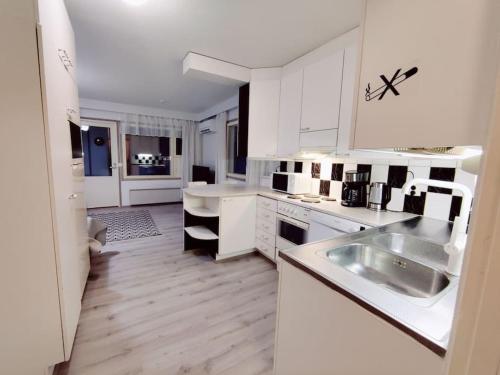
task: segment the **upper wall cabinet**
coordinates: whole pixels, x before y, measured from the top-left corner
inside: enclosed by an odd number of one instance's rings
[[[301,69],[282,76],[281,85],[278,137],[278,155],[282,156],[293,155],[299,152],[300,148],[299,141],[299,135],[301,123],[302,97],[303,74],[303,70]]]
[[[497,63],[496,24],[495,0],[456,1],[452,0],[365,0],[365,7],[356,117],[353,144],[354,148],[424,147],[466,145],[479,145],[484,143],[490,117]]]
[[[248,151],[248,157],[253,158],[264,158],[275,157],[277,153],[278,122],[279,118],[280,96],[281,68],[252,69],[251,75],[249,101]]]
[[[304,68],[301,128],[301,132],[315,131],[338,128],[343,65],[344,52],[343,49],[323,59]]]

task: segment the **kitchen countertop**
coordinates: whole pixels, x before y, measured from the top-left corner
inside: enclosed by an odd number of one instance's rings
[[[449,241],[451,230],[451,223],[444,221],[421,217],[417,217],[409,220],[340,237],[330,240],[326,240],[295,247],[288,250],[280,251],[279,256],[293,265],[303,270],[330,287],[353,301],[370,312],[378,316],[415,339],[439,355],[443,357],[447,349],[456,301],[458,288],[458,277],[450,277],[450,285],[441,293],[429,300],[405,296],[378,285],[333,263],[320,254],[324,251],[358,241],[370,236],[381,233],[402,233],[428,240],[442,245]],[[432,265],[444,271],[446,264],[436,265]]]
[[[258,195],[300,206],[328,214],[354,221],[361,224],[376,227],[409,219],[417,216],[417,215],[401,212],[393,212],[389,211],[379,212],[360,207],[355,208],[342,206],[338,201],[321,201],[321,203],[306,203],[294,198],[294,200],[287,198],[288,194],[277,192],[267,188],[256,186],[240,185],[212,184],[210,185],[204,185],[187,188],[183,190],[187,194],[200,197],[224,197],[239,196]]]

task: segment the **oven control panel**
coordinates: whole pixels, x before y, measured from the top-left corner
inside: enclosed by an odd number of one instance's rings
[[[279,201],[278,202],[277,212],[281,214],[295,219],[304,222],[309,223],[310,209],[306,208],[296,205]]]

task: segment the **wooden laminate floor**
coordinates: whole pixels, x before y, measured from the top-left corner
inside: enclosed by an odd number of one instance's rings
[[[215,263],[209,256],[183,251],[182,206],[177,204],[148,207],[162,235],[148,238],[114,242],[107,245],[103,254],[93,260],[93,264],[83,301],[83,305],[71,360],[56,369],[56,375],[213,374],[272,374],[277,288],[277,272],[273,265],[261,256],[253,255],[222,263]]]

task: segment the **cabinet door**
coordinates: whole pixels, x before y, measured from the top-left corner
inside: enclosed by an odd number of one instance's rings
[[[430,0],[367,0],[363,32],[354,144],[355,148],[427,147],[482,144],[485,140],[490,117],[496,72],[497,33],[491,31],[498,24],[493,7],[495,1],[485,0],[458,2],[451,0],[434,1]]]
[[[219,255],[224,255],[241,252],[255,247],[256,208],[256,196],[249,196],[245,197],[241,197],[221,198],[219,240]]]
[[[261,158],[276,156],[277,152],[278,123],[279,113],[281,68],[273,68],[269,69],[258,69],[252,70],[252,74],[250,86],[249,111],[248,148],[248,157]]]
[[[281,80],[280,108],[279,115],[278,142],[278,156],[290,156],[299,152],[299,138],[302,104],[303,68],[297,71],[283,76]]]
[[[313,131],[338,128],[342,79],[343,59],[344,51],[342,50],[320,61],[306,67],[304,71],[303,94],[301,124],[301,131]]]
[[[353,108],[355,97],[355,80],[357,64],[357,45],[353,45],[345,48],[342,81],[342,85],[341,100],[339,118],[339,124],[337,144],[337,154],[347,153],[350,149],[351,135],[353,128]]]

